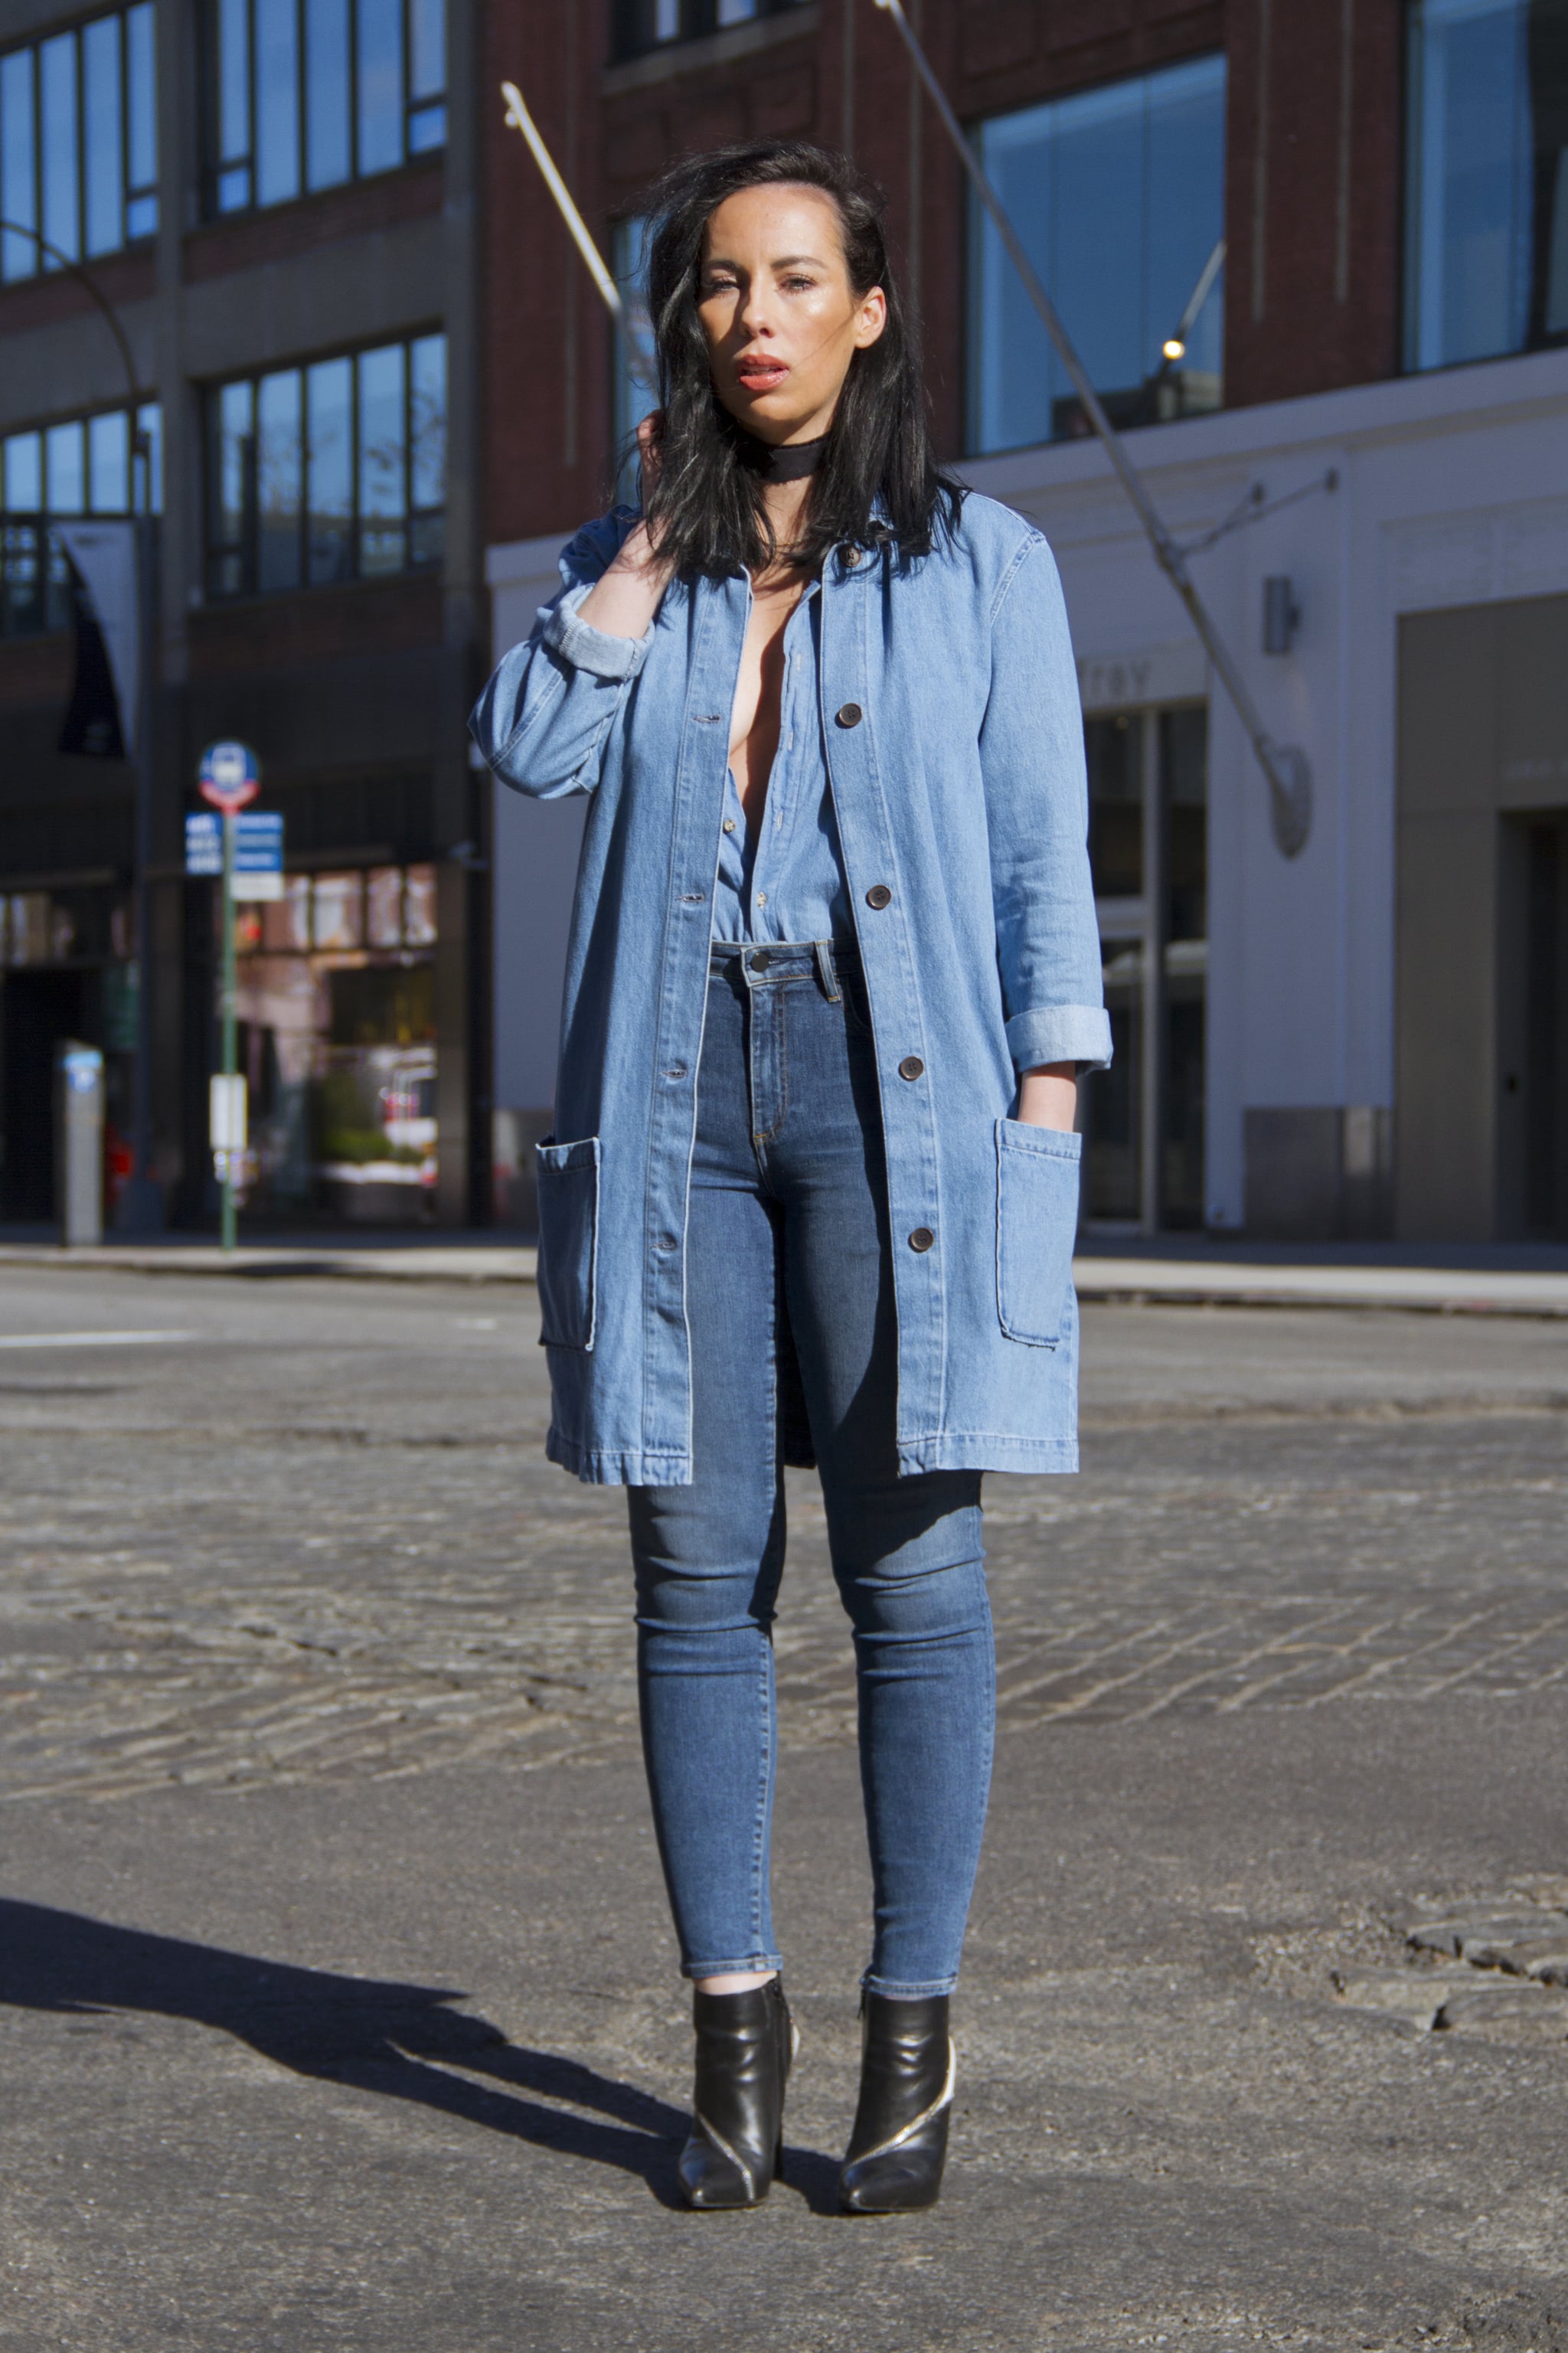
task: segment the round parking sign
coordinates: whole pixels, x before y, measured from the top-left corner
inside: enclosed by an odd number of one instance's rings
[[[198,776],[199,788],[205,799],[226,814],[236,812],[248,805],[260,790],[259,763],[253,749],[238,741],[221,741],[209,745],[202,756]]]

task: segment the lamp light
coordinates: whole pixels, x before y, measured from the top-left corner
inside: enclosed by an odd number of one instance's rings
[[[1168,361],[1174,362],[1184,356],[1185,347],[1184,340],[1179,336],[1173,336],[1167,339],[1162,346],[1163,357]]]

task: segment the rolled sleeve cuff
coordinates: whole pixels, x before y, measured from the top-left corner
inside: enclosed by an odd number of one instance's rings
[[[595,584],[588,583],[571,590],[550,612],[542,633],[542,641],[574,667],[613,683],[633,679],[645,662],[651,640],[652,628],[639,640],[609,635],[580,620],[579,608]]]
[[[1073,1061],[1090,1068],[1110,1067],[1112,1052],[1109,1015],[1102,1007],[1061,1006],[1029,1009],[1014,1016],[1006,1024],[1006,1037],[1016,1068],[1020,1071],[1057,1062]]]

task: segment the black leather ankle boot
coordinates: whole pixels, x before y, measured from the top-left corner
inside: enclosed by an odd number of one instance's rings
[[[688,2205],[700,2210],[731,2210],[756,2205],[765,2197],[782,2158],[784,2092],[798,2040],[778,1976],[762,1986],[735,1994],[693,1993],[696,2058],[693,2126],[679,2163],[679,2180]]]
[[[902,2000],[868,1994],[862,2000],[863,2048],[860,2094],[853,2132],[840,2175],[840,2210],[854,2213],[890,2213],[930,2207],[940,2195],[954,2080],[955,2053],[949,2033],[949,1999],[945,1996]]]

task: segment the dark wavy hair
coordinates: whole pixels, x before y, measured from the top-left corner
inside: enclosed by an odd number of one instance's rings
[[[737,144],[682,160],[649,192],[648,310],[656,341],[660,408],[657,477],[647,501],[653,542],[684,576],[723,577],[773,563],[780,554],[763,496],[762,451],[723,407],[713,387],[698,301],[704,230],[715,208],[739,190],[763,184],[795,184],[821,191],[836,206],[851,288],[858,299],[880,285],[888,301],[883,335],[854,355],[804,508],[800,537],[786,553],[791,561],[816,569],[833,547],[893,545],[900,564],[926,554],[957,524],[963,489],[936,468],[930,445],[916,330],[889,263],[881,194],[847,157],[803,141],[777,140]]]

